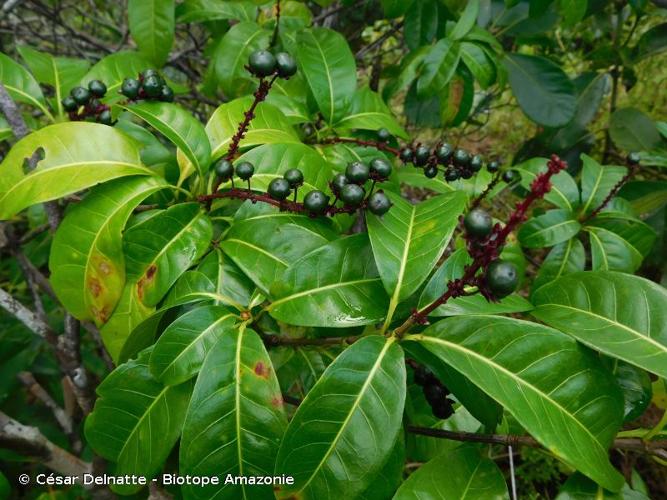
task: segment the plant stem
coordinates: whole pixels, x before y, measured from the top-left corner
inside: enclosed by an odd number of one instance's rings
[[[386,143],[377,141],[370,141],[353,138],[333,137],[335,138],[327,138],[322,140],[320,144],[329,144],[346,143],[350,143],[366,147],[371,147],[386,152],[388,152],[398,157],[400,153],[399,149],[397,149],[387,145]]]

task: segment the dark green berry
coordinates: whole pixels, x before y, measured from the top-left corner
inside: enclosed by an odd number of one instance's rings
[[[309,213],[313,215],[320,215],[326,212],[329,202],[329,198],[326,194],[321,191],[317,190],[313,190],[306,194],[304,201],[304,206]]]
[[[392,171],[392,167],[391,163],[387,160],[383,158],[374,158],[370,163],[370,171],[377,179],[382,180],[386,179],[390,176]]]
[[[424,145],[420,145],[415,151],[414,160],[414,164],[417,166],[425,166],[428,161],[430,157],[431,153],[430,149]]]
[[[161,91],[160,100],[164,102],[173,102],[174,100],[174,93],[170,86],[166,85],[162,85]]]
[[[493,295],[497,298],[502,298],[514,292],[518,284],[518,273],[515,265],[510,262],[499,259],[490,263],[486,271],[486,282]]]
[[[459,174],[462,179],[471,179],[474,174],[471,169],[467,168],[465,168],[460,170]]]
[[[271,75],[276,71],[276,66],[277,64],[276,59],[273,54],[266,50],[257,50],[250,55],[248,65],[250,70],[255,76],[264,77]]]
[[[244,161],[237,164],[235,170],[237,176],[243,180],[249,180],[254,174],[254,166],[250,162]]]
[[[353,207],[358,207],[362,202],[365,196],[365,192],[363,188],[356,184],[347,184],[341,189],[340,196],[341,200],[345,203],[346,206]]]
[[[500,166],[499,162],[497,161],[491,161],[486,167],[488,172],[493,173],[497,172],[499,170]]]
[[[71,96],[77,104],[81,106],[86,105],[90,102],[91,95],[90,91],[86,88],[78,86],[72,89],[70,93]]]
[[[302,125],[302,129],[304,134],[304,136],[308,137],[313,135],[315,133],[315,129],[312,124],[308,123],[306,123]]]
[[[160,78],[156,75],[152,75],[147,77],[143,80],[142,87],[147,97],[152,98],[156,98],[161,96],[162,92],[162,83]]]
[[[341,191],[349,182],[345,174],[339,173],[334,176],[334,177],[331,183],[332,190],[336,195],[340,195]]]
[[[269,184],[268,189],[268,193],[273,199],[280,200],[284,200],[290,195],[291,191],[290,183],[286,179],[282,178],[277,178],[272,180]]]
[[[234,170],[232,163],[226,159],[222,158],[216,163],[214,165],[215,172],[217,176],[224,180],[229,180],[233,176]]]
[[[277,69],[278,75],[283,78],[288,78],[294,75],[297,71],[297,67],[295,59],[289,54],[285,52],[281,52],[275,55],[275,62]]]
[[[144,80],[149,77],[154,76],[160,77],[158,76],[160,76],[158,71],[154,69],[147,69],[140,73],[140,76],[143,81]]]
[[[447,182],[451,182],[455,181],[459,179],[459,175],[458,171],[452,168],[448,168],[445,172],[445,179]]]
[[[392,205],[391,201],[389,199],[382,191],[379,191],[374,193],[369,197],[368,202],[368,208],[374,215],[381,216],[388,212]]]
[[[377,136],[379,141],[384,142],[388,142],[392,137],[392,136],[389,130],[385,128],[380,128],[377,132]]]
[[[427,178],[431,178],[431,179],[436,177],[438,173],[438,169],[437,167],[433,165],[428,165],[424,170],[424,174]]]
[[[401,149],[399,156],[402,162],[404,163],[408,163],[412,162],[414,158],[414,154],[411,148],[406,148]]]
[[[469,166],[470,168],[473,172],[477,172],[480,171],[483,165],[483,161],[481,156],[479,155],[475,155],[471,158]]]
[[[641,162],[641,158],[639,154],[640,153],[632,152],[628,154],[627,159],[627,163],[631,165],[637,165]]]
[[[61,102],[63,107],[65,111],[72,112],[76,111],[78,107],[77,103],[72,96],[68,96],[61,100]]]
[[[107,91],[107,87],[102,81],[98,80],[91,80],[88,84],[88,88],[92,95],[99,98],[103,97]]]
[[[125,96],[130,99],[136,99],[139,93],[140,85],[139,81],[135,79],[131,78],[125,78],[121,86],[121,93]]]
[[[295,188],[300,186],[303,184],[304,178],[302,171],[295,168],[293,168],[286,171],[283,176],[286,181],[288,182],[291,188]]]
[[[456,166],[461,167],[467,167],[470,163],[471,159],[469,153],[462,149],[457,149],[454,153],[453,157],[453,161]]]
[[[443,165],[447,164],[451,160],[453,153],[453,149],[450,144],[444,143],[438,147],[436,151],[436,155],[440,164]]]
[[[100,113],[98,117],[98,122],[107,125],[111,125],[113,121],[112,114],[110,110],[106,109]]]
[[[347,178],[350,183],[362,184],[368,180],[370,174],[370,170],[368,166],[362,162],[357,161],[349,164],[346,169],[345,174]]]
[[[516,182],[520,180],[520,175],[514,170],[508,170],[503,173],[502,177],[503,181],[509,184]]]
[[[477,208],[470,211],[464,218],[464,225],[468,234],[475,237],[482,238],[487,236],[490,234],[493,227],[493,222],[491,216],[484,210]]]

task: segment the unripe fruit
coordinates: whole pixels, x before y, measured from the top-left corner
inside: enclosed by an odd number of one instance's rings
[[[91,80],[88,84],[88,88],[91,94],[96,97],[100,98],[105,95],[107,91],[107,87],[102,81],[98,80]]]
[[[125,78],[122,84],[121,89],[121,93],[125,96],[130,99],[136,99],[138,95],[140,87],[140,84],[138,80],[131,78]]]
[[[313,190],[306,194],[304,201],[304,207],[313,215],[319,215],[324,214],[326,210],[329,202],[329,198],[326,194],[321,191],[317,190]]]
[[[244,161],[237,164],[235,170],[237,176],[243,180],[249,180],[254,174],[254,166],[250,162]]]
[[[106,125],[111,125],[113,121],[111,111],[107,109],[106,109],[99,114],[98,119],[99,122]]]
[[[477,172],[480,171],[483,165],[483,161],[480,155],[475,155],[471,158],[470,163],[470,167],[473,172]]]
[[[225,159],[220,159],[214,166],[215,172],[217,176],[224,180],[229,180],[233,176],[234,170],[231,162]]]
[[[454,153],[453,157],[453,161],[456,166],[461,167],[467,167],[470,163],[470,156],[465,150],[461,149],[457,149]]]
[[[486,282],[493,295],[497,298],[502,298],[514,292],[518,284],[518,273],[515,265],[510,262],[499,259],[490,263],[486,271]]]
[[[627,163],[631,165],[637,165],[641,162],[641,158],[639,154],[640,153],[632,152],[628,154],[627,159]]]
[[[295,59],[289,54],[285,52],[281,52],[275,55],[275,59],[278,75],[283,78],[288,78],[294,75],[297,71],[297,67]]]
[[[367,181],[370,175],[370,171],[369,167],[360,161],[355,162],[351,163],[347,166],[345,174],[349,182],[354,183],[361,184]]]
[[[428,178],[434,178],[436,177],[438,173],[438,169],[437,167],[433,165],[428,165],[424,170],[424,175]]]
[[[421,145],[415,150],[414,163],[417,166],[425,166],[428,161],[430,157],[431,153],[430,149],[423,145]]]
[[[250,55],[249,60],[249,69],[255,76],[264,77],[271,75],[276,71],[276,64],[277,66],[276,58],[269,51],[263,50],[257,50]]]
[[[346,204],[344,205],[355,208],[359,206],[363,201],[365,194],[365,192],[363,188],[356,184],[347,184],[341,189],[340,196],[341,200]]]
[[[440,164],[443,165],[447,164],[451,160],[453,153],[453,149],[450,144],[444,143],[438,147],[436,151],[436,155]]]
[[[368,202],[368,208],[374,215],[381,216],[388,212],[392,205],[391,201],[389,199],[382,191],[379,191],[374,193],[369,197]]]
[[[403,148],[400,152],[399,156],[402,162],[407,163],[408,163],[412,162],[414,158],[414,154],[411,148]]]
[[[503,173],[502,178],[505,183],[510,184],[514,182],[518,182],[520,179],[520,175],[514,170],[508,170]]]
[[[291,192],[291,188],[289,182],[283,178],[276,178],[271,181],[268,187],[268,192],[271,198],[281,201],[285,199],[289,196]]]
[[[163,85],[161,89],[161,91],[160,100],[164,102],[173,102],[174,100],[174,93],[172,89],[167,85]]]
[[[498,171],[500,167],[500,165],[498,161],[491,161],[487,166],[487,171],[491,173],[494,173]]]
[[[72,96],[68,96],[61,100],[61,102],[63,107],[65,111],[72,112],[77,110],[78,109],[78,105],[77,103]]]
[[[379,141],[383,142],[387,142],[392,138],[391,134],[388,129],[384,128],[380,128],[377,132],[377,136]]]
[[[293,168],[286,171],[283,176],[284,178],[289,184],[291,188],[295,188],[300,186],[303,184],[304,178],[303,174],[300,169]]]
[[[392,167],[390,162],[383,158],[374,158],[370,163],[370,170],[378,179],[382,180],[386,179],[390,176],[392,171]]]
[[[91,98],[91,94],[89,90],[83,87],[76,87],[71,90],[70,95],[79,106],[88,104]]]
[[[464,225],[468,234],[475,237],[482,238],[487,236],[490,234],[493,227],[493,222],[491,216],[484,210],[477,208],[470,211],[464,218]]]
[[[155,98],[161,96],[162,92],[162,86],[163,84],[158,75],[152,75],[147,77],[143,80],[142,87],[147,96],[151,98]]]

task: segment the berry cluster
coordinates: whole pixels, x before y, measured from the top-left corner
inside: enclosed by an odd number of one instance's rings
[[[391,207],[391,202],[382,191],[373,192],[374,183],[386,181],[391,174],[392,166],[385,158],[375,158],[367,165],[359,160],[348,164],[345,173],[337,173],[330,183],[330,187],[336,198],[335,202],[340,199],[346,208],[355,209],[363,205],[367,207],[373,213],[380,216],[386,213]],[[369,179],[373,182],[368,197],[364,186]]]
[[[431,371],[422,366],[415,363],[411,363],[414,369],[414,379],[415,383],[422,387],[424,395],[432,410],[434,416],[441,419],[446,419],[454,414],[453,402],[447,397],[450,393],[446,387],[439,381]]]
[[[122,83],[120,93],[132,101],[140,99],[151,100],[156,100],[166,102],[173,102],[174,98],[174,92],[167,84],[162,76],[155,69],[148,69],[139,74],[138,78],[125,78]]]
[[[469,179],[483,168],[484,162],[480,155],[472,155],[464,149],[454,149],[449,143],[440,143],[432,149],[422,144],[418,144],[413,147],[405,147],[400,151],[399,156],[403,163],[413,163],[414,167],[423,168],[425,177],[436,178],[441,168],[446,182],[452,182],[461,179]],[[494,173],[498,171],[500,167],[499,162],[493,161],[488,163],[486,167],[489,172]]]
[[[263,78],[274,75],[286,79],[294,75],[297,70],[296,62],[292,56],[285,52],[280,52],[275,55],[266,50],[257,50],[250,55],[247,68],[255,77]]]
[[[97,122],[108,125],[111,125],[113,121],[111,112],[109,106],[100,102],[100,99],[104,97],[107,91],[106,85],[101,80],[91,80],[87,87],[78,86],[71,89],[70,94],[61,101],[64,110],[69,113],[69,118],[74,121],[80,121],[89,118],[94,118]]]
[[[514,292],[518,284],[518,271],[513,263],[497,258],[489,262],[485,269],[484,275],[480,283],[482,293],[494,299],[500,299]],[[497,236],[492,219],[489,213],[482,209],[477,208],[470,211],[464,218],[464,222],[468,243],[468,249],[472,256],[487,253],[489,245],[494,248]]]

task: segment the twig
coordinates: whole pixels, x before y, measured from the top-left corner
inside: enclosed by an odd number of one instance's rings
[[[475,199],[471,205],[471,209],[477,208],[480,204],[493,189],[497,185],[501,178],[502,174],[499,172],[497,172],[492,179],[483,192]]]
[[[0,288],[0,306],[20,321],[30,330],[41,337],[46,338],[50,335],[54,335],[49,325],[45,323],[34,313],[22,304],[2,288]]]
[[[355,57],[358,61],[363,58],[365,54],[370,52],[381,45],[403,27],[403,20],[393,25],[391,29],[386,32],[377,39],[371,43],[363,47],[356,53]]]
[[[281,12],[280,0],[276,0],[275,9],[276,13],[275,16],[276,22],[273,33],[270,43],[270,47],[274,47],[277,41],[279,33],[279,29]]]
[[[339,337],[307,338],[296,338],[282,337],[273,335],[261,334],[262,337],[265,343],[270,346],[328,346],[337,345],[344,346],[352,344],[361,338],[361,336]]]
[[[73,431],[73,424],[70,417],[55,401],[50,395],[38,382],[31,372],[19,372],[17,376],[21,382],[35,398],[42,402],[45,406],[51,410],[56,420],[64,432],[70,437],[74,436]]]
[[[79,482],[83,475],[92,471],[91,464],[83,461],[50,441],[35,427],[26,426],[8,416],[0,410],[0,446],[16,451],[25,456],[29,456],[36,459],[52,470],[63,475],[79,477]]]
[[[353,138],[334,137],[323,140],[319,143],[324,144],[349,143],[359,145],[365,147],[370,147],[375,148],[382,151],[388,152],[396,156],[399,156],[400,152],[399,150],[390,146],[383,142],[375,141],[370,141]]]

